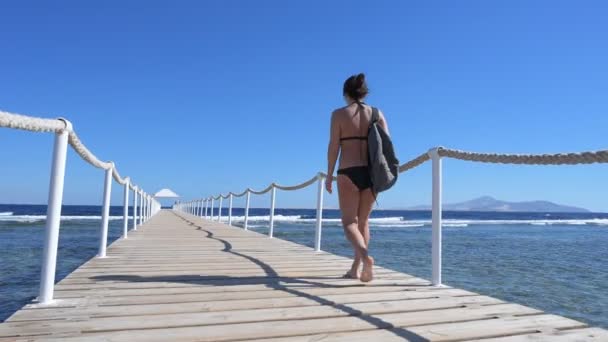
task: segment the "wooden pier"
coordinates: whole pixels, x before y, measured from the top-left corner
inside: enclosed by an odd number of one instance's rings
[[[351,260],[279,239],[270,239],[264,235],[164,209],[128,236],[110,245],[106,258],[91,259],[56,285],[55,292],[56,303],[42,307],[27,305],[0,325],[0,341],[226,341],[249,340],[280,341],[457,341],[470,340],[503,341],[608,341],[608,330],[588,327],[583,323],[463,290],[449,287],[432,287],[428,281],[380,267],[376,267],[376,278],[370,285],[339,277],[350,266]]]

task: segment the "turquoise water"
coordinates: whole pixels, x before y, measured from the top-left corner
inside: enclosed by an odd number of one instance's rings
[[[595,326],[608,327],[608,214],[478,213],[445,212],[443,235],[443,282],[447,284],[583,321]],[[44,238],[44,206],[0,206],[0,322],[37,295],[39,283],[42,243]],[[428,279],[431,275],[431,241],[430,212],[375,211],[372,220],[372,239],[370,249],[379,265]],[[57,279],[61,279],[97,253],[100,207],[71,206],[63,209],[57,272]],[[309,246],[313,246],[315,210],[299,209],[276,209],[275,236]],[[351,249],[342,232],[337,211],[324,211],[322,250],[351,257]],[[267,209],[251,209],[250,228],[263,233],[268,233]],[[121,208],[112,207],[109,231],[110,242],[119,237],[122,229]],[[242,218],[242,209],[235,209],[236,225]]]

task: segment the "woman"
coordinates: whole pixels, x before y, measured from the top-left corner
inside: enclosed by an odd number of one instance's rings
[[[373,270],[374,260],[368,253],[368,248],[370,236],[369,229],[369,217],[376,197],[372,190],[368,167],[368,158],[367,135],[372,113],[372,108],[362,102],[368,93],[365,75],[361,73],[350,77],[344,82],[343,95],[347,105],[332,112],[329,146],[328,151],[328,164],[326,184],[327,192],[332,193],[332,184],[333,174],[338,155],[340,156],[337,182],[342,223],[346,236],[353,246],[355,256],[351,269],[343,276],[347,278],[358,279],[364,282],[370,282],[373,278]],[[379,124],[388,132],[386,121],[383,114],[379,111]],[[360,274],[358,270],[362,262],[363,266]]]

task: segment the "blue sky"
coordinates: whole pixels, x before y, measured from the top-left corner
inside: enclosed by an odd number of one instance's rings
[[[544,153],[606,149],[608,118],[608,3],[601,1],[551,1],[287,1],[67,2],[8,1],[1,3],[0,110],[39,116],[70,118],[83,142],[103,160],[113,160],[123,175],[128,175],[151,192],[167,186],[187,198],[265,186],[272,181],[284,184],[298,183],[325,169],[330,111],[343,105],[341,87],[345,78],[360,71],[367,74],[371,93],[367,101],[385,111],[400,159],[406,161],[436,145],[485,152]],[[607,165],[547,167],[488,165],[446,160],[444,166],[445,201],[454,202],[488,194],[506,200],[544,199],[608,212]],[[53,136],[0,129],[0,203],[45,203]],[[92,168],[70,151],[64,201],[70,204],[100,204],[104,171]],[[379,198],[380,209],[429,203],[431,175],[429,164],[402,175],[396,187]],[[278,192],[278,207],[315,207],[315,187],[295,193]],[[112,204],[121,204],[121,190],[114,184]],[[253,197],[254,206],[267,206],[268,196]],[[336,195],[326,196],[328,207],[336,206]]]

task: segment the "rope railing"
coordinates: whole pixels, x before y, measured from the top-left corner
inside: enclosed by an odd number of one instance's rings
[[[70,131],[69,136],[69,142],[72,147],[77,154],[84,160],[93,166],[100,169],[109,169],[113,167],[112,162],[103,162],[98,159],[80,140],[78,136],[74,131]]]
[[[49,304],[53,302],[56,262],[63,196],[63,192],[68,144],[85,161],[95,167],[104,170],[104,186],[100,235],[98,257],[102,258],[106,256],[111,189],[112,178],[123,186],[123,238],[127,238],[129,213],[128,206],[128,200],[129,190],[133,191],[133,203],[132,228],[136,230],[138,224],[142,224],[160,210],[160,204],[150,195],[132,183],[129,177],[121,177],[113,162],[104,162],[98,159],[81,141],[68,120],[62,118],[56,119],[47,119],[0,111],[0,127],[23,130],[34,132],[55,132],[55,139],[51,171],[51,177],[47,207],[46,231],[43,256],[39,300],[40,304]]]
[[[318,179],[319,175],[317,175],[306,181],[300,184],[292,186],[283,186],[273,183],[275,187],[281,190],[288,191],[293,191],[305,188],[315,183]]]
[[[13,129],[17,129],[35,132],[53,132],[57,133],[67,128],[66,122],[56,119],[52,119],[40,118],[0,111],[0,127],[4,127]]]
[[[459,160],[476,162],[527,165],[568,165],[602,163],[608,163],[608,150],[593,151],[574,153],[540,154],[504,154],[471,152],[440,147],[436,147],[404,163],[399,166],[399,173],[403,173],[413,169],[431,160],[433,180],[432,185],[432,284],[441,286],[441,229],[442,219],[441,215],[442,205],[442,158],[450,158]],[[323,181],[329,176],[321,171],[316,176],[302,183],[291,186],[278,185],[274,182],[259,192],[248,188],[237,194],[230,192],[225,196],[210,197],[176,204],[175,209],[207,219],[221,221],[222,204],[220,200],[218,215],[214,217],[214,200],[220,198],[229,198],[228,224],[232,225],[232,201],[233,197],[247,196],[243,228],[248,230],[249,202],[250,194],[261,195],[272,191],[271,197],[269,223],[269,237],[273,237],[273,223],[275,203],[275,190],[294,191],[307,187],[316,182],[318,183],[316,224],[315,235],[315,250],[320,251],[322,227]],[[331,181],[336,181],[333,175]]]
[[[517,164],[534,165],[572,165],[581,164],[608,163],[608,150],[573,153],[543,154],[505,154],[472,152],[450,149],[440,147],[436,149],[440,157],[444,157],[469,161],[488,163]]]

